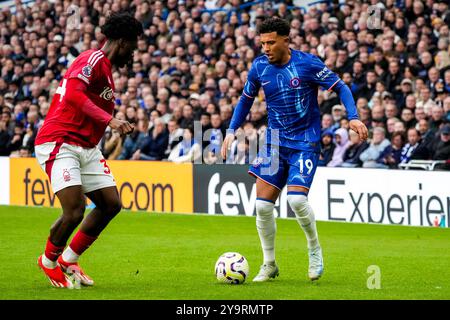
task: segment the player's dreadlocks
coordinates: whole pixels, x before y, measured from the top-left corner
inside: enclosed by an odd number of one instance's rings
[[[278,35],[285,36],[289,36],[290,31],[290,27],[289,23],[285,20],[278,17],[272,17],[264,20],[261,24],[258,29],[258,33],[260,34],[265,33],[277,32]]]
[[[120,39],[128,40],[132,41],[137,39],[141,35],[143,34],[143,29],[142,24],[127,12],[120,12],[118,13],[112,13],[107,19],[105,23],[101,28],[101,32],[109,39],[115,40]]]

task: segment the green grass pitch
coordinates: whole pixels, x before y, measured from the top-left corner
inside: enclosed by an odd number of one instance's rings
[[[254,217],[234,217],[123,212],[113,221],[80,261],[85,270],[96,282],[95,287],[70,290],[53,288],[36,265],[36,259],[43,250],[50,226],[61,212],[57,209],[0,206],[0,299],[166,299],[170,300],[201,299],[276,299],[289,300],[312,299],[450,299],[450,229],[318,222],[319,237],[324,252],[325,274],[318,282],[310,282],[307,277],[307,265],[306,240],[296,221],[292,219],[277,219],[276,257],[280,268],[280,277],[267,283],[253,283],[249,281],[242,285],[219,284],[214,278],[214,265],[220,254],[229,251],[238,251],[248,259],[250,266],[250,280],[258,271],[262,258]],[[367,280],[371,275],[367,270],[370,265],[377,265],[381,272],[381,289],[367,289]]]

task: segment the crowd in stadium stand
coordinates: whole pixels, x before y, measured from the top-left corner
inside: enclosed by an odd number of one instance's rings
[[[192,0],[144,1],[82,0],[71,3],[78,5],[75,15],[68,15],[70,2],[57,0],[52,3],[38,0],[24,6],[17,0],[15,8],[4,8],[0,14],[1,69],[0,86],[0,156],[23,157],[34,156],[34,139],[48,112],[52,97],[71,62],[82,52],[89,49],[99,49],[104,40],[99,27],[111,11],[128,10],[144,24],[145,36],[138,41],[138,49],[128,70],[112,70],[116,91],[115,117],[134,123],[137,129],[128,137],[108,129],[100,146],[106,159],[157,160],[215,163],[220,160],[220,144],[242,90],[253,59],[261,53],[256,27],[267,16],[278,16],[290,21],[292,48],[318,55],[330,69],[336,72],[351,89],[356,102],[360,118],[370,130],[370,140],[361,143],[354,131],[349,131],[345,111],[336,93],[319,89],[318,98],[321,112],[322,136],[321,166],[396,168],[412,159],[435,160],[450,160],[450,10],[447,1],[392,0],[382,1],[333,1],[312,6],[307,12],[295,6],[295,1],[256,1]],[[266,127],[266,105],[261,91],[241,129],[247,135],[247,140],[234,143],[232,163],[248,163],[253,160],[251,155],[237,156],[262,134]],[[195,140],[194,121],[209,135],[202,141]],[[369,8],[374,5],[381,17],[369,16]]]

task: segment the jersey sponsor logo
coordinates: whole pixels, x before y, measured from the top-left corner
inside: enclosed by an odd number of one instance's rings
[[[84,76],[89,78],[92,74],[92,66],[88,64],[82,68],[82,75],[84,75]]]
[[[270,83],[272,81],[265,81],[267,82],[262,82],[262,84],[260,85],[264,86]]]
[[[290,87],[295,89],[296,88],[300,87],[301,83],[301,79],[297,78],[299,77],[295,77],[290,80]]]
[[[113,99],[114,96],[113,91],[110,87],[107,87],[105,86],[101,94],[100,93],[100,97],[104,99],[109,101]]]
[[[320,71],[321,72],[316,73],[316,77],[321,80],[323,80],[327,77],[328,77],[331,72],[326,66]]]

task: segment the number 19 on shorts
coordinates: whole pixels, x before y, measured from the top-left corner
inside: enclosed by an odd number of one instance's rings
[[[307,175],[308,176],[310,175],[314,168],[314,165],[312,160],[310,159],[306,159],[300,158],[299,160],[299,164],[300,174],[303,176]],[[306,173],[304,172],[306,171]],[[305,169],[306,167],[306,170]]]

